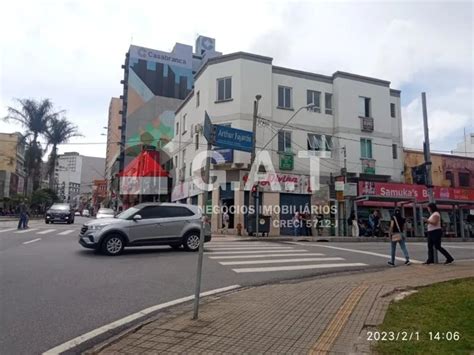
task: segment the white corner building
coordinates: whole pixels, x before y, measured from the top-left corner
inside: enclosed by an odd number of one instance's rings
[[[400,102],[400,91],[391,89],[388,81],[337,71],[331,77],[272,65],[272,58],[243,52],[238,52],[209,59],[195,75],[194,89],[177,109],[175,121],[175,136],[166,149],[173,162],[173,186],[171,200],[202,205],[202,193],[192,182],[192,162],[197,153],[206,150],[206,142],[202,130],[206,110],[213,124],[227,125],[235,128],[252,131],[254,99],[259,95],[256,141],[257,152],[276,134],[265,150],[269,151],[281,188],[279,192],[270,191],[269,186],[262,186],[263,205],[296,206],[311,204],[316,195],[309,187],[309,159],[297,157],[299,151],[312,151],[321,156],[320,181],[322,185],[333,186],[334,178],[342,174],[345,160],[348,181],[386,181],[401,182],[403,175],[403,150]],[[214,170],[222,170],[226,176],[226,182],[212,192],[212,204],[219,206],[236,206],[249,205],[249,191],[244,191],[243,186],[250,167],[251,153],[234,150],[224,150],[223,155],[226,161],[212,166]],[[245,216],[241,213],[234,213],[230,219],[230,229],[235,229],[239,223],[245,228]],[[272,226],[270,235],[292,234],[291,228]],[[222,227],[221,216],[212,214],[213,231]],[[271,215],[272,220],[291,220],[292,214]],[[294,113],[294,119],[277,134]],[[313,103],[313,110],[299,109]]]

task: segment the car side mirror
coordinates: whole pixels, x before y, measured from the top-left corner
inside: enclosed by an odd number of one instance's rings
[[[142,216],[138,214],[137,214],[133,216],[133,220],[136,222],[140,220],[142,220]]]

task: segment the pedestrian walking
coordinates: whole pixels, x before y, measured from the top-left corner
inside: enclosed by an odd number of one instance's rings
[[[230,217],[227,210],[223,212],[223,227],[222,232],[223,234],[227,234],[229,223]]]
[[[369,215],[369,224],[371,231],[371,236],[374,237],[378,236],[379,232],[380,222],[380,218],[378,210],[374,210],[372,214]]]
[[[351,212],[351,213],[348,219],[348,225],[351,226],[352,236],[355,237],[359,237],[359,224],[357,219],[355,215],[355,212]]]
[[[18,207],[19,218],[18,225],[17,229],[23,229],[27,228],[27,208],[25,203],[23,202],[22,201]]]
[[[428,234],[427,232],[428,260],[423,264],[430,264],[434,263],[434,250],[435,248],[439,251],[444,255],[446,259],[445,264],[449,264],[453,262],[454,258],[450,255],[448,251],[444,249],[441,245],[441,241],[443,232],[441,226],[441,217],[437,207],[435,203],[429,203],[427,207],[431,217],[423,219],[427,224]]]
[[[301,215],[299,211],[296,211],[294,217],[293,217],[294,235],[295,237],[301,235],[301,224],[302,220]]]
[[[391,243],[391,260],[387,263],[392,266],[395,266],[395,262],[396,246],[398,242],[406,260],[404,265],[410,265],[410,261],[408,251],[406,247],[404,230],[405,228],[405,219],[401,215],[401,211],[397,208],[394,213],[390,222],[389,235]]]

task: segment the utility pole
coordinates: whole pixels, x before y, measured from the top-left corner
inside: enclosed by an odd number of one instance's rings
[[[343,168],[344,184],[344,188],[346,188],[347,180],[347,153],[345,144],[342,148],[343,152]],[[345,195],[344,197],[344,225],[344,233],[347,237],[348,235],[348,229],[349,227],[347,223],[347,219],[348,201]]]
[[[199,305],[200,292],[202,271],[203,258],[205,235],[205,223],[207,223],[207,203],[209,196],[208,186],[203,193],[203,204],[204,206],[201,224],[200,237],[199,250],[197,270],[196,279],[196,283],[194,301],[194,307],[193,318],[194,320],[198,319]],[[206,184],[209,184],[210,176],[210,165],[211,157],[210,153],[212,149],[212,140],[208,140],[207,147],[207,154],[205,166],[204,176],[205,176],[204,180]]]
[[[257,131],[258,110],[258,106],[259,102],[262,97],[259,93],[255,97],[253,108],[253,117],[252,128],[253,134],[252,148],[250,166],[250,170],[251,170],[256,158],[256,144],[257,134],[256,129]],[[254,199],[250,191],[249,202],[249,206],[253,205],[255,209],[256,219],[256,231],[257,231],[256,235],[258,238],[258,223],[257,219],[258,215],[257,208],[258,210],[258,197]],[[258,195],[258,190],[257,193]]]
[[[424,136],[424,152],[426,175],[426,186],[428,191],[429,203],[434,203],[435,202],[433,193],[433,189],[431,167],[432,163],[431,161],[430,148],[429,133],[428,120],[426,100],[426,93],[422,91],[422,106],[423,114]],[[436,249],[434,255],[434,263],[438,263],[438,254]]]

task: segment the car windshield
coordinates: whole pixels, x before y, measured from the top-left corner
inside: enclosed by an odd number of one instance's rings
[[[129,218],[139,211],[141,209],[134,207],[132,207],[124,211],[118,215],[117,214],[116,218],[123,219],[127,219]]]
[[[53,204],[50,208],[50,209],[57,210],[68,210],[69,208],[69,206],[68,205],[58,204]]]
[[[98,213],[105,214],[112,214],[113,216],[114,212],[112,209],[111,209],[100,209],[99,208]]]

